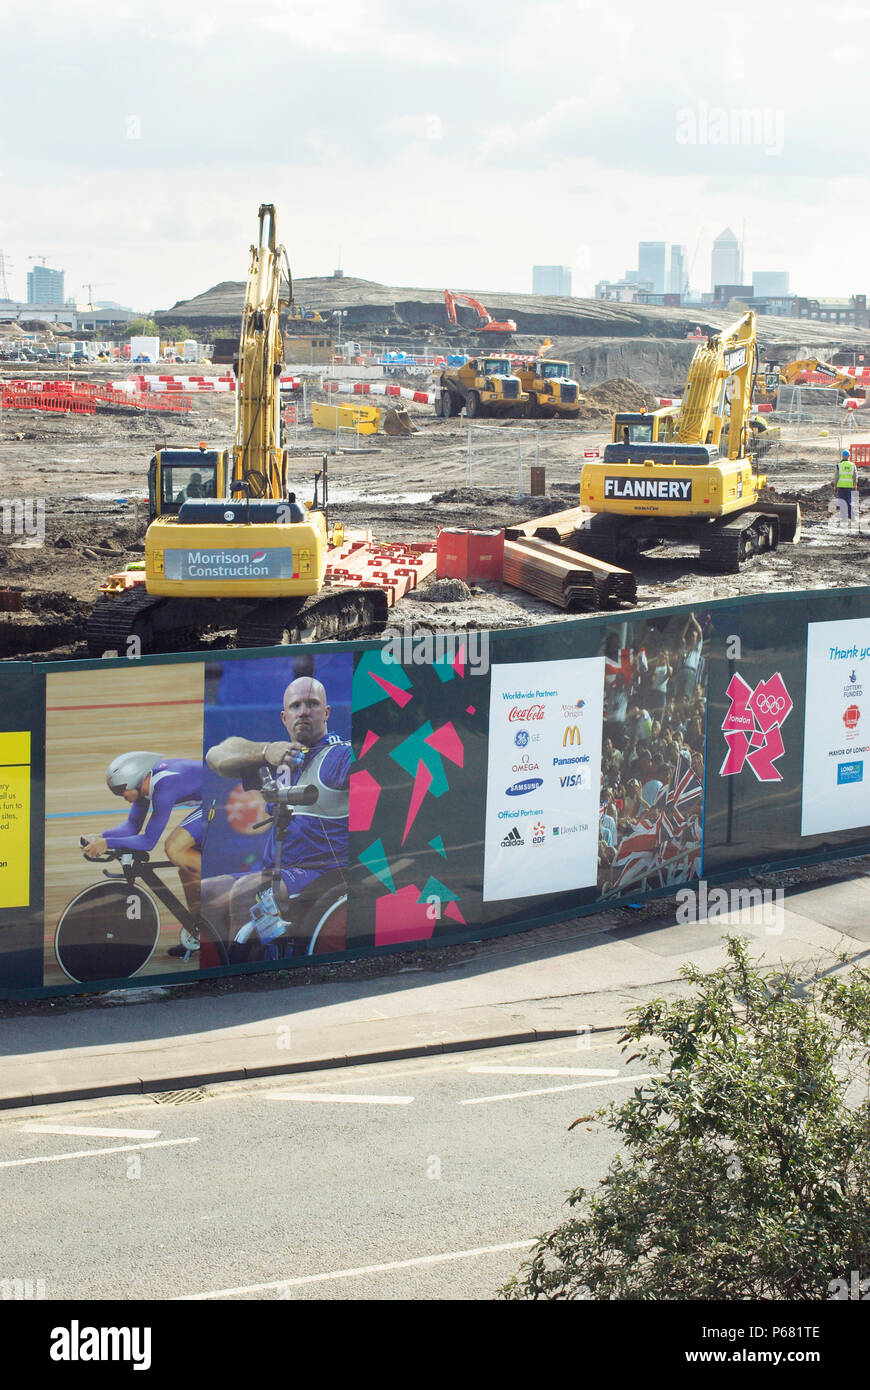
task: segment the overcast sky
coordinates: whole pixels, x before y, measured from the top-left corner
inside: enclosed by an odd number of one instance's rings
[[[867,10],[855,4],[764,6],[739,0],[724,5],[577,0],[436,0],[246,0],[112,0],[108,3],[0,0],[4,39],[0,112],[0,247],[12,260],[9,293],[23,299],[32,255],[66,271],[66,294],[113,299],[141,309],[165,308],[222,280],[243,279],[260,201],[275,201],[295,277],[344,272],[390,284],[530,292],[532,263],[570,264],[576,295],[636,265],[638,239],[685,243],[695,290],[709,290],[711,239],[727,225],[745,239],[745,271],[787,269],[796,293],[843,295],[867,291],[870,173],[866,151]]]

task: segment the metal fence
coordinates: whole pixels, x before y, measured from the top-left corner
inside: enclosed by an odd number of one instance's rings
[[[530,467],[539,465],[541,454],[541,430],[533,425],[519,422],[502,423],[483,423],[477,420],[467,420],[466,483],[469,487],[504,490],[513,488],[517,496],[526,495]]]

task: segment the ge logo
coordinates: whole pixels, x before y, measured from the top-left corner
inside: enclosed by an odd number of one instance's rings
[[[759,712],[765,715],[779,713],[784,709],[786,701],[782,696],[770,697],[766,695],[759,695],[756,702]]]
[[[234,517],[234,513],[229,510],[225,510],[223,516],[225,521],[229,522],[233,521]]]
[[[520,730],[515,733],[515,743],[517,747],[523,748],[527,746],[529,742],[529,733],[525,730]]]

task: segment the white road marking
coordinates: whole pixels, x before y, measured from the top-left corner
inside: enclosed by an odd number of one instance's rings
[[[459,1100],[459,1105],[472,1105],[569,1091],[642,1081],[664,1075],[660,1072],[650,1074],[628,1075],[612,1079],[572,1084],[511,1093],[504,1093],[495,1095]]]
[[[409,1096],[307,1092],[286,1092],[276,1091],[268,1093],[267,1099],[278,1100],[292,1100],[308,1102],[398,1105],[411,1104],[415,1097]]]
[[[180,1296],[169,1301],[197,1301],[255,1293],[271,1289],[280,1290],[306,1285],[362,1276],[388,1271],[446,1263],[450,1261],[530,1248],[535,1242],[531,1238],[521,1241],[420,1257],[410,1259],[272,1281],[251,1285]]]
[[[162,1131],[154,1130],[146,1130],[34,1124],[26,1124],[20,1127],[25,1132],[37,1134],[67,1135],[89,1137],[143,1139],[157,1139]]]
[[[67,1161],[129,1151],[160,1148],[164,1147],[191,1144],[199,1142],[197,1136],[179,1139],[161,1140],[154,1142],[125,1145],[77,1152],[0,1161],[0,1168],[7,1168],[53,1162]]]
[[[564,1076],[616,1077],[620,1074],[618,1068],[601,1069],[597,1068],[569,1067],[497,1066],[476,1065],[467,1067],[467,1071],[471,1074],[494,1075],[521,1075]]]

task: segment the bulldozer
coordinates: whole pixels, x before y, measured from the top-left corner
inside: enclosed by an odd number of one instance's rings
[[[518,376],[513,372],[508,358],[495,355],[472,358],[460,367],[445,368],[440,374],[435,389],[434,409],[437,416],[447,418],[458,416],[464,407],[468,418],[498,415],[518,418],[525,414],[529,399]]]
[[[637,553],[668,541],[698,546],[703,567],[718,573],[733,573],[754,556],[773,549],[782,541],[797,542],[800,536],[800,507],[796,504],[772,504],[760,499],[767,479],[756,471],[751,406],[757,363],[755,312],[749,311],[727,329],[706,339],[695,351],[678,411],[673,406],[644,417],[623,418],[600,462],[585,463],[581,473],[580,503],[592,514],[578,539],[578,549],[610,563],[630,564]]]
[[[235,373],[237,379],[235,440],[231,449],[165,447],[156,451],[149,466],[149,514],[144,563],[108,577],[88,622],[87,637],[90,656],[187,650],[209,631],[234,631],[238,646],[273,645],[288,641],[357,637],[379,630],[386,618],[386,598],[373,589],[323,591],[329,549],[344,540],[341,524],[328,529],[328,499],[320,511],[315,503],[306,512],[291,490],[289,451],[281,446],[280,383],[284,360],[279,313],[292,299],[292,280],[285,249],[277,243],[275,205],[260,205],[258,243],[252,246]],[[282,298],[282,267],[286,276],[287,298]]]

